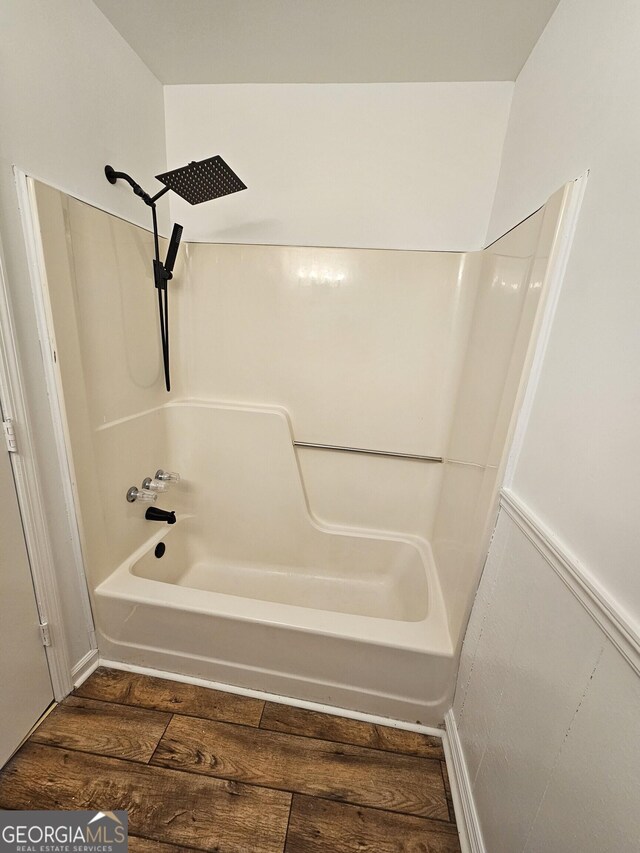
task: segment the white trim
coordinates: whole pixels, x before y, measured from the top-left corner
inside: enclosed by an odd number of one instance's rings
[[[453,800],[462,853],[487,853],[482,835],[478,813],[476,808],[469,776],[453,710],[451,708],[445,715],[446,736],[444,740],[444,744],[447,767],[450,771],[450,781]]]
[[[63,624],[61,603],[46,521],[46,516],[36,457],[34,441],[16,344],[16,338],[3,264],[0,256],[0,327],[2,343],[0,347],[0,395],[4,417],[13,418],[17,440],[17,452],[10,454],[25,540],[40,622],[48,623],[51,634],[51,645],[45,649],[55,700],[60,700],[72,689],[69,654]]]
[[[590,574],[576,557],[512,491],[503,488],[500,498],[501,507],[516,524],[578,600],[633,668],[640,676],[640,634],[630,618]]]
[[[100,658],[99,665],[108,668],[145,675],[198,686],[275,703],[319,712],[370,723],[443,738],[445,734],[443,730],[438,728],[419,724],[414,724],[377,715],[349,710],[321,703],[289,697],[249,688],[245,688],[201,678]]]
[[[518,415],[509,448],[507,461],[502,482],[507,489],[511,484],[522,448],[539,382],[543,364],[575,233],[589,173],[588,170],[574,181],[567,185],[558,219],[558,225],[547,267],[543,289],[544,304],[537,330],[533,330],[532,337],[535,342],[535,347],[529,368],[524,393],[518,408]]]
[[[60,487],[69,523],[69,531],[78,590],[81,597],[85,627],[91,644],[94,627],[80,543],[65,436],[63,415],[60,405],[58,379],[51,348],[45,287],[44,261],[36,209],[29,177],[18,169],[14,169],[19,207],[25,241],[25,247],[38,335],[40,340],[45,380],[59,465],[62,473]],[[25,441],[27,465],[16,476],[19,493],[25,502],[24,526],[27,543],[33,550],[32,572],[42,620],[49,623],[52,634],[52,643],[47,652],[55,697],[59,702],[74,688],[70,654],[64,630],[64,622],[52,549],[46,521],[46,510],[36,463],[35,446],[24,400],[22,410],[16,414],[18,425],[26,434],[18,440]]]
[[[148,220],[145,225],[142,220],[142,215],[137,219],[127,215],[111,206],[100,204],[79,192],[75,189],[71,190],[46,178],[34,173],[31,169],[27,170],[23,169],[17,164],[13,164],[14,174],[28,177],[32,180],[45,185],[63,194],[80,202],[153,234],[153,228],[149,221],[150,216],[144,217]],[[159,233],[162,238],[169,239],[169,230],[162,223],[162,216],[159,212]],[[150,209],[144,206],[144,212]],[[127,186],[126,191],[131,192]],[[106,175],[103,180],[107,181]]]
[[[93,672],[100,664],[99,653],[97,648],[93,648],[72,668],[72,676],[73,684],[75,688],[79,687]]]

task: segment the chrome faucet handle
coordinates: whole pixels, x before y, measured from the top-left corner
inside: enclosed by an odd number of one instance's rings
[[[126,495],[126,499],[129,503],[138,502],[149,503],[157,501],[157,493],[146,489],[138,489],[137,487],[133,486],[128,489]]]
[[[180,474],[174,472],[170,472],[158,469],[155,475],[155,479],[160,481],[163,483],[175,483],[180,481]]]
[[[167,491],[169,485],[167,482],[163,482],[158,479],[154,478],[146,477],[142,482],[142,490],[149,490],[155,492],[163,492]]]

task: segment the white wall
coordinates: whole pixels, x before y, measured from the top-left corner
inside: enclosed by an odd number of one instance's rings
[[[640,629],[640,573],[637,569],[638,537],[636,520],[640,515],[640,455],[638,451],[640,412],[640,299],[638,248],[640,228],[640,61],[640,5],[624,0],[613,4],[602,0],[563,0],[517,81],[489,237],[493,238],[541,202],[560,185],[589,168],[590,175],[536,399],[512,489],[548,524]]]
[[[165,90],[168,164],[172,168],[220,153],[249,187],[246,191],[194,208],[172,195],[172,216],[185,226],[185,238],[194,241],[467,251],[482,248],[494,193],[513,83],[479,83],[224,85],[167,86]]]
[[[538,518],[580,581],[594,581],[606,606],[587,593],[583,610],[545,556],[545,544],[529,542],[527,533],[502,512],[463,647],[455,704],[461,739],[487,851],[592,853],[636,849],[639,835],[638,752],[640,577],[638,570],[640,375],[640,295],[637,246],[640,229],[640,53],[640,6],[626,0],[563,0],[517,80],[489,236],[490,240],[545,200],[559,185],[589,169],[590,174],[547,351],[511,488],[530,518]],[[598,624],[598,612],[604,613],[601,624],[612,627],[621,619],[635,650],[631,666]]]
[[[160,186],[152,177],[165,165],[164,114],[162,86],[92,2],[85,0],[4,0],[0,9],[2,48],[0,55],[0,102],[2,109],[2,133],[0,140],[3,174],[12,164],[65,191],[149,228],[149,210],[123,183],[114,187],[106,181],[103,171],[105,163],[132,174],[144,187]]]
[[[503,508],[465,640],[454,707],[456,719],[487,853],[619,853],[637,850],[640,833],[640,684],[637,652],[629,662],[555,571],[563,567],[545,557],[545,543],[529,531]]]
[[[88,651],[88,635],[73,630],[83,617],[76,580],[70,573],[71,559],[69,525],[62,503],[43,373],[42,356],[36,333],[28,272],[12,170],[12,165],[125,217],[148,225],[148,209],[124,187],[112,187],[102,175],[106,162],[131,173],[144,185],[152,186],[152,176],[165,166],[163,94],[161,86],[93,4],[84,0],[5,0],[0,6],[1,49],[0,54],[0,113],[3,122],[0,137],[0,215],[2,243],[30,412],[34,422],[56,563],[60,568],[60,582],[73,664]]]

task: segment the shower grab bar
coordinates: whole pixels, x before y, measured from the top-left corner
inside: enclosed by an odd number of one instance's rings
[[[424,462],[443,463],[444,461],[443,457],[431,456],[379,450],[368,449],[317,443],[306,442],[293,440],[293,447],[299,447],[352,453],[415,460]]]

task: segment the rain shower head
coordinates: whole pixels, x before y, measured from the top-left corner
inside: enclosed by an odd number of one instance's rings
[[[156,178],[191,204],[194,205],[243,190],[247,187],[220,156],[216,156],[200,161],[193,161],[185,166],[156,176]]]
[[[200,161],[194,161],[185,166],[156,176],[165,186],[152,197],[127,173],[117,171],[110,165],[105,166],[104,173],[109,183],[114,184],[119,180],[125,180],[139,198],[151,208],[152,214],[154,245],[154,255],[153,266],[155,287],[158,293],[159,319],[163,363],[166,389],[170,391],[169,352],[169,325],[168,292],[167,284],[171,280],[183,229],[179,224],[174,226],[165,263],[161,263],[156,206],[157,201],[171,189],[192,205],[197,204],[246,189],[245,185],[220,156],[216,156]]]

